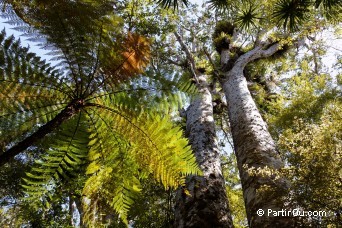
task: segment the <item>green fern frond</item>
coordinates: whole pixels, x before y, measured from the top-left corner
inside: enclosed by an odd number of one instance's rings
[[[121,219],[125,221],[129,209],[140,190],[140,178],[146,178],[150,175],[154,176],[156,180],[163,184],[165,188],[175,188],[184,183],[185,176],[189,174],[199,174],[200,172],[189,146],[187,140],[183,138],[181,129],[174,127],[166,115],[150,114],[154,112],[142,112],[138,116],[133,112],[125,112],[126,109],[121,106],[115,107],[115,100],[107,97],[98,97],[94,102],[86,104],[88,117],[91,131],[89,145],[89,158],[91,162],[87,169],[87,173],[91,175],[86,183],[83,193],[89,200],[96,200],[99,194],[98,190],[101,189],[101,195],[113,200],[108,202],[115,210],[119,214]],[[92,207],[92,203],[86,204],[86,210]]]
[[[7,126],[0,133],[2,141],[6,144],[21,135],[31,130],[38,124],[43,124],[49,121],[66,105],[71,93],[70,89],[66,83],[60,77],[60,73],[55,69],[41,60],[33,54],[28,52],[28,48],[24,48],[20,46],[20,41],[15,41],[13,36],[6,38],[6,34],[4,30],[0,33],[0,97],[1,101],[0,106],[0,124]]]
[[[47,138],[45,143],[49,143],[46,155],[42,156],[41,159],[37,160],[29,173],[26,173],[26,177],[23,179],[25,191],[37,202],[43,198],[47,200],[49,195],[60,182],[69,182],[74,176],[87,162],[89,130],[86,128],[88,124],[84,124],[85,118],[83,114],[79,112],[79,115],[70,120],[66,123],[61,125],[57,132],[51,135],[51,139]]]
[[[17,154],[33,145],[44,151],[25,178],[23,185],[30,199],[47,205],[63,183],[74,180],[76,174],[85,164],[89,163],[86,173],[89,177],[85,184],[83,192],[90,201],[84,204],[89,208],[95,208],[97,200],[105,201],[109,205],[119,214],[121,219],[125,221],[129,209],[140,191],[140,181],[152,176],[166,188],[178,186],[183,183],[186,175],[200,173],[187,141],[183,138],[181,129],[174,127],[170,120],[170,111],[160,111],[164,109],[175,109],[182,97],[176,93],[178,86],[186,91],[192,91],[191,82],[178,75],[170,75],[170,88],[165,88],[155,79],[149,78],[148,89],[142,84],[132,82],[124,85],[123,82],[142,72],[142,67],[146,67],[150,53],[148,39],[137,34],[123,34],[120,22],[117,27],[107,27],[106,20],[117,20],[108,11],[90,2],[68,1],[46,2],[44,6],[34,7],[35,2],[28,1],[21,5],[13,2],[15,10],[21,19],[42,33],[30,36],[31,39],[38,38],[41,43],[46,39],[52,55],[61,60],[61,64],[65,66],[63,74],[23,48],[12,38],[5,38],[5,33],[1,35],[0,76],[0,96],[6,101],[1,104],[0,125],[2,138],[8,139],[4,145],[16,144],[3,154]],[[11,138],[12,130],[18,127],[17,133]],[[141,49],[134,47],[142,43]],[[20,24],[22,30],[27,25]],[[173,94],[164,99],[165,94]],[[81,4],[74,8],[72,4]],[[156,106],[159,100],[162,105]],[[85,23],[84,27],[78,25]]]

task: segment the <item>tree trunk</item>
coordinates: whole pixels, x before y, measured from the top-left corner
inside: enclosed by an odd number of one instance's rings
[[[83,196],[76,196],[74,200],[76,207],[77,211],[78,209],[79,217],[79,227],[85,227],[85,225],[83,223],[83,215],[84,217],[82,202],[81,197]]]
[[[278,227],[294,227],[294,222],[293,217],[285,217],[268,215],[269,209],[273,211],[281,211],[285,206],[288,201],[287,197],[289,185],[285,178],[277,175],[283,164],[277,151],[273,140],[268,130],[265,122],[262,118],[247,86],[247,82],[243,74],[244,67],[250,62],[258,58],[273,54],[277,50],[276,46],[266,49],[262,47],[257,47],[241,56],[235,62],[232,68],[228,69],[224,74],[224,78],[221,82],[227,101],[229,118],[232,136],[239,169],[248,221],[250,227]],[[226,64],[229,58],[229,51],[226,50],[221,53],[221,61],[222,65]],[[262,209],[266,213],[262,216],[257,216],[258,209]]]
[[[175,213],[175,227],[196,227],[207,228],[205,227],[226,228],[233,227],[224,181],[222,174],[214,124],[213,113],[212,98],[205,76],[198,77],[198,84],[200,95],[193,100],[186,112],[186,131],[198,163],[203,172],[203,176],[191,176],[187,179],[186,186],[178,191],[176,198]]]
[[[40,127],[33,133],[6,151],[0,154],[0,167],[2,166],[12,159],[17,155],[36,143],[37,142],[60,126],[63,122],[69,119],[73,116],[79,112],[82,107],[83,99],[76,99],[71,101],[69,105],[68,105],[58,114],[51,120]]]

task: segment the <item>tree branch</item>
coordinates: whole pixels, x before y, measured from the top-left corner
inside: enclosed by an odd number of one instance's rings
[[[196,72],[196,67],[195,62],[188,48],[183,41],[180,35],[176,32],[174,32],[174,34],[177,40],[181,46],[182,49],[185,53],[187,58],[190,63],[190,71],[193,77],[197,84],[199,84],[199,83]]]
[[[274,54],[279,50],[280,46],[279,42],[277,42],[269,46],[267,42],[265,43],[261,43],[257,46],[251,50],[246,53],[242,55],[238,58],[234,67],[242,68],[242,69],[249,63],[262,58],[266,58],[273,55]],[[265,47],[270,46],[267,48]]]

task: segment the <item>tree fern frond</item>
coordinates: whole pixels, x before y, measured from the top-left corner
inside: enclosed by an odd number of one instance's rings
[[[37,200],[40,200],[43,196],[47,201],[49,192],[53,192],[55,187],[61,182],[68,182],[87,161],[89,131],[83,123],[85,121],[84,114],[80,113],[76,117],[61,125],[57,132],[47,139],[45,143],[51,142],[47,150],[47,154],[43,156],[40,160],[37,160],[34,166],[24,179],[24,187],[26,192],[31,196]]]
[[[87,180],[83,193],[91,201],[97,201],[100,188],[100,195],[112,200],[108,202],[120,216],[125,221],[129,209],[140,190],[140,182],[139,178],[145,178],[151,175],[166,187],[176,187],[184,183],[185,175],[195,173],[200,173],[193,155],[188,145],[188,141],[182,137],[182,131],[178,128],[173,127],[168,118],[164,116],[153,115],[148,112],[137,113],[125,108],[119,101],[105,96],[95,98],[93,101],[98,103],[85,103],[90,125],[89,156],[91,163],[87,169],[87,173],[92,176]],[[90,208],[94,206],[91,202],[85,205],[89,217],[93,216]]]
[[[8,136],[11,132],[5,130],[8,124],[15,123],[20,126],[18,133],[7,144],[10,148],[0,156],[2,165],[9,157],[14,156],[33,145],[44,151],[24,180],[23,186],[31,198],[49,204],[51,197],[62,183],[73,180],[74,176],[85,163],[90,163],[85,173],[90,176],[83,191],[89,200],[88,204],[89,208],[96,207],[97,200],[104,201],[118,212],[124,222],[127,216],[127,212],[140,191],[140,180],[152,175],[167,188],[182,184],[187,174],[200,172],[186,140],[182,136],[182,131],[170,122],[169,111],[160,111],[161,107],[168,109],[181,99],[175,92],[182,77],[171,76],[176,80],[170,83],[171,87],[158,89],[157,79],[149,81],[156,89],[149,90],[134,82],[121,84],[142,73],[150,59],[150,43],[147,37],[136,34],[122,32],[123,24],[112,12],[114,8],[110,5],[98,5],[93,1],[65,1],[45,2],[29,1],[19,2],[10,0],[13,8],[20,18],[36,29],[35,34],[26,34],[31,39],[36,39],[48,46],[54,59],[59,60],[63,69],[63,73],[48,65],[11,38],[0,37],[2,50],[0,54],[0,86],[0,96],[4,99],[3,110],[0,126],[0,134]],[[162,94],[163,89],[168,89],[172,95],[165,99]],[[28,32],[22,22],[17,22],[18,29]],[[192,90],[189,82],[184,81],[184,90]],[[159,99],[164,105],[152,109]],[[149,102],[150,95],[154,95],[158,98]],[[10,17],[11,23],[15,23],[16,18]],[[113,19],[118,26],[113,26]],[[134,91],[127,94],[127,90]]]
[[[135,177],[138,170],[136,161],[134,161],[130,155],[129,148],[125,151],[117,150],[117,153],[111,153],[111,155],[106,160],[107,165],[94,175],[91,176],[86,182],[83,194],[92,201],[96,201],[99,194],[108,201],[107,203],[113,207],[113,208],[119,215],[122,220],[127,223],[127,214],[136,197],[137,197],[140,191],[140,181]],[[91,202],[85,205],[86,218],[92,213],[91,208]],[[111,156],[114,154],[117,156]]]
[[[141,164],[145,164],[150,166],[151,171],[155,172],[156,178],[163,183],[165,187],[169,186],[174,187],[179,186],[178,182],[183,172],[185,172],[189,167],[193,167],[189,172],[195,171],[197,167],[195,160],[191,161],[182,161],[182,167],[178,167],[176,172],[173,172],[172,168],[174,168],[173,163],[168,159],[180,159],[179,156],[183,159],[184,154],[189,155],[190,148],[186,146],[188,141],[181,137],[181,130],[177,128],[173,128],[172,124],[168,122],[167,118],[162,119],[161,117],[155,116],[151,117],[143,115],[136,119],[126,116],[121,112],[119,112],[109,106],[110,102],[106,102],[107,107],[102,104],[87,104],[86,106],[99,108],[98,114],[104,119],[107,119],[106,123],[119,133],[125,139],[135,145],[139,145],[137,148],[143,155],[149,157],[148,161],[140,160]],[[167,170],[170,168],[165,164],[168,164],[172,166],[171,170]],[[170,141],[179,143],[170,145]],[[182,160],[175,160],[176,163]],[[194,156],[190,156],[189,159],[192,157],[194,160]],[[143,153],[142,151],[147,150]]]

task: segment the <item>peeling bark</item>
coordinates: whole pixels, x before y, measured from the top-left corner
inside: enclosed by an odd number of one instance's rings
[[[247,86],[247,82],[243,74],[244,67],[250,62],[258,58],[262,58],[274,54],[277,50],[276,44],[266,49],[259,46],[239,57],[232,68],[224,73],[224,78],[221,82],[228,104],[228,111],[230,124],[242,185],[245,204],[247,212],[247,216],[250,227],[294,227],[295,223],[293,217],[277,217],[267,216],[267,210],[279,211],[286,208],[289,185],[287,180],[281,176],[277,176],[277,173],[283,166],[282,160],[277,152],[274,142],[267,128],[267,124],[263,120]],[[256,213],[258,209],[263,209],[266,214],[259,217]],[[227,59],[228,52],[221,52],[221,59]]]
[[[198,84],[200,95],[193,100],[186,112],[186,129],[190,142],[198,163],[203,172],[203,176],[190,176],[188,179],[184,188],[178,191],[176,198],[175,213],[175,222],[174,226],[178,228],[187,227],[205,227],[226,228],[233,227],[224,181],[222,174],[216,136],[213,114],[212,97],[205,77],[202,76],[198,78]]]

